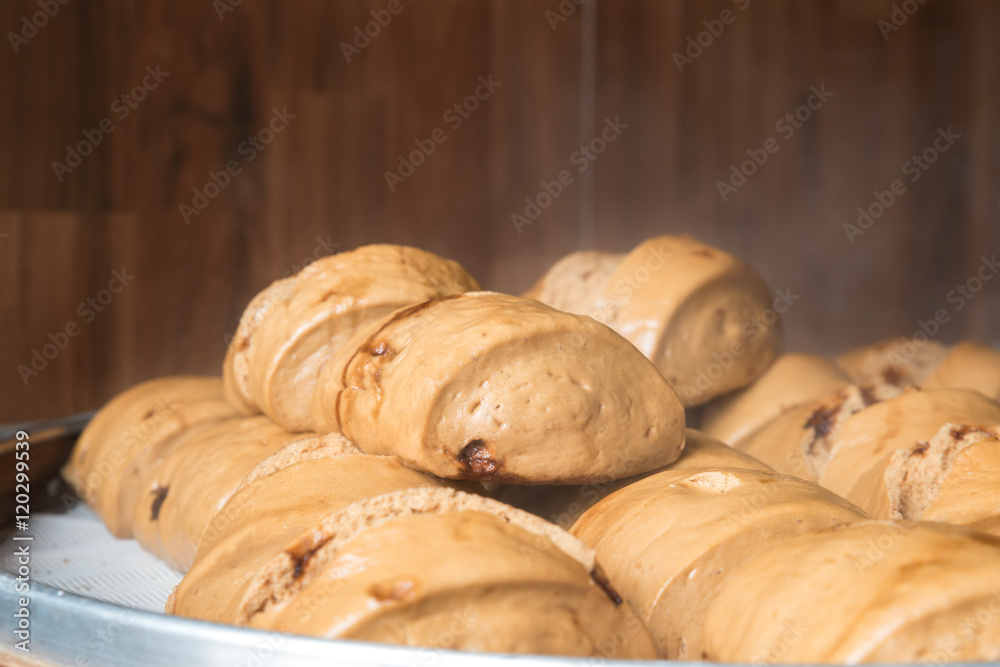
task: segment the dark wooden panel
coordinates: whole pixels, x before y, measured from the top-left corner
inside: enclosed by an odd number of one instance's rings
[[[1000,24],[1000,5],[986,1],[947,2],[931,0],[885,41],[876,22],[891,15],[893,2],[752,2],[711,1],[678,3],[634,0],[599,4],[598,117],[619,114],[633,122],[627,134],[597,163],[596,215],[599,245],[623,249],[654,233],[690,232],[742,255],[761,270],[774,286],[789,286],[802,297],[785,319],[790,348],[832,352],[890,334],[911,333],[938,308],[958,308],[947,302],[948,291],[977,271],[981,255],[1000,251],[997,195],[986,183],[997,179],[998,132],[995,124],[998,82],[996,41],[988,35]],[[842,224],[856,221],[858,206],[867,206],[901,174],[904,163],[932,143],[939,127],[951,126],[963,136],[889,208],[870,230],[850,244]],[[999,338],[1000,284],[989,284],[940,334],[945,341],[967,336],[990,340]],[[781,146],[747,182],[723,202],[716,184],[770,136]],[[680,73],[672,58],[726,9],[736,18]],[[787,139],[774,124],[808,100],[810,87],[824,85],[835,94]]]
[[[681,74],[671,57],[733,1],[590,0],[552,29],[545,11],[559,11],[557,0],[401,0],[402,9],[349,64],[340,48],[389,0],[246,0],[220,20],[210,3],[98,0],[66,4],[16,55],[6,42],[0,49],[0,230],[0,421],[57,415],[93,407],[135,381],[171,372],[215,373],[246,300],[262,287],[319,255],[372,242],[412,243],[460,260],[489,288],[520,292],[562,254],[589,245],[620,251],[653,234],[687,231],[747,257],[773,283],[802,295],[786,319],[790,347],[827,352],[914,328],[946,303],[948,291],[974,273],[981,255],[1000,251],[1000,138],[996,120],[1000,115],[1000,5],[990,0],[930,0],[885,42],[875,23],[890,14],[892,0],[754,1]],[[900,174],[901,165],[949,124],[963,136],[856,244],[849,244],[841,226]],[[825,84],[835,95],[737,192],[723,203],[715,183],[775,131],[774,122],[808,100],[810,86]],[[941,338],[997,339],[1000,329],[1000,282],[993,281],[955,317]],[[80,321],[81,332],[25,388],[16,369],[70,321]],[[108,116],[116,128],[60,183],[50,165]],[[438,127],[448,136],[410,177],[390,190],[383,175]],[[519,235],[511,219],[565,168],[575,180]],[[615,116],[630,126],[581,174],[572,154]],[[233,159],[242,169],[189,224],[178,209]],[[135,280],[88,324],[76,309],[124,268]],[[251,163],[239,147],[284,108],[296,116]],[[502,85],[455,129],[443,115],[491,75]],[[112,105],[158,65],[170,74],[124,117]],[[33,0],[0,2],[0,28],[5,36],[38,7]]]
[[[170,372],[216,373],[243,306],[257,290],[319,256],[373,242],[411,243],[459,260],[487,285],[500,286],[512,275],[523,281],[575,245],[576,211],[569,197],[528,245],[495,208],[507,209],[571,149],[576,130],[578,44],[572,23],[554,39],[538,7],[530,2],[401,2],[402,10],[348,63],[340,46],[387,7],[388,2],[246,1],[220,19],[209,4],[109,1],[68,5],[18,54],[0,49],[3,97],[17,101],[0,109],[4,153],[0,160],[0,227],[5,281],[0,299],[6,320],[0,364],[7,380],[0,390],[0,421],[56,415],[94,407],[133,382]],[[47,342],[47,334],[75,318],[77,303],[103,289],[112,270],[124,267],[137,278],[25,388],[15,367]],[[49,163],[107,116],[115,129],[60,183]],[[384,174],[439,128],[447,137],[414,173],[391,191]],[[124,118],[117,117],[112,101],[142,81],[148,66],[170,73]],[[295,116],[251,162],[241,150],[247,137],[267,127],[276,108]],[[197,215],[180,212],[234,159],[241,169]],[[491,74],[502,86],[457,124],[452,105],[464,103]],[[15,26],[34,2],[4,3],[3,27]],[[524,100],[533,98],[537,108],[524,109]],[[565,82],[550,87],[549,75]]]
[[[538,3],[532,0],[491,0],[491,64],[498,80],[504,84],[491,102],[494,115],[487,149],[489,156],[490,211],[484,221],[465,220],[478,234],[489,233],[493,258],[486,284],[489,288],[516,293],[528,288],[553,261],[578,247],[579,191],[582,184],[578,174],[546,208],[539,207],[535,219],[527,218],[528,199],[538,202],[540,195],[549,196],[542,183],[557,181],[561,171],[576,171],[569,159],[579,145],[580,69],[580,24],[582,11],[576,11],[554,26],[545,15],[545,8],[557,6],[555,2]],[[514,215],[523,216],[515,225]],[[549,202],[542,196],[541,204]]]

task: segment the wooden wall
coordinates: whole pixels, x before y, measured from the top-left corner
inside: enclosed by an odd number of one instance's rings
[[[163,373],[216,372],[244,304],[258,289],[315,256],[378,241],[418,245],[460,261],[490,289],[523,290],[556,258],[581,246],[623,250],[654,234],[688,232],[746,257],[772,284],[801,296],[785,318],[788,348],[830,352],[896,333],[910,333],[942,307],[952,316],[938,338],[1000,340],[1000,280],[989,282],[960,310],[948,292],[974,275],[982,258],[1000,252],[1000,39],[1000,4],[992,0],[928,0],[885,40],[877,22],[891,19],[891,0],[585,0],[397,0],[399,12],[348,63],[341,46],[390,0],[245,0],[219,15],[221,3],[163,0],[68,0],[26,43],[0,45],[0,422],[57,415],[93,407],[134,382]],[[960,136],[865,233],[850,243],[843,227],[903,174],[904,164],[948,126]],[[574,170],[572,183],[519,234],[511,217],[564,169]],[[779,149],[724,202],[717,183],[771,137]],[[446,138],[414,173],[390,189],[384,174],[439,127]],[[198,215],[185,217],[178,208],[234,159],[241,170]],[[69,173],[56,174],[52,165],[107,117],[115,128]],[[627,125],[583,173],[574,152],[599,134],[608,118]],[[295,116],[250,163],[244,140],[269,125],[275,108]],[[834,94],[790,135],[775,124],[809,100],[813,85]],[[475,92],[480,76],[501,83],[458,127],[446,111]],[[22,32],[22,17],[39,12],[38,0],[0,2],[1,33]],[[66,345],[26,386],[17,368],[50,342],[49,333]],[[680,72],[673,56],[706,29],[705,20],[720,33]],[[147,66],[170,73],[131,108],[114,101],[147,78]],[[115,270],[135,276],[119,294],[104,293]],[[86,298],[111,300],[99,313]]]

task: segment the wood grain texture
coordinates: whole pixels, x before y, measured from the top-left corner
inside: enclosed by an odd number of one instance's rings
[[[890,16],[892,0],[753,0],[744,12],[731,0],[589,0],[553,28],[545,11],[560,11],[558,0],[401,0],[402,10],[348,63],[341,49],[389,0],[245,0],[220,19],[210,3],[116,0],[66,3],[16,54],[6,39],[0,47],[0,403],[0,422],[50,417],[93,408],[136,381],[167,373],[217,373],[230,335],[247,300],[265,285],[323,254],[375,242],[408,243],[457,259],[490,288],[517,293],[530,285],[558,256],[585,245],[621,251],[654,234],[689,232],[746,257],[774,284],[802,295],[785,320],[789,348],[830,352],[915,328],[942,307],[953,316],[940,338],[1000,339],[1000,280],[990,282],[959,312],[945,300],[949,290],[975,273],[982,256],[1000,252],[1000,129],[1000,3],[984,0],[929,0],[886,42],[875,23]],[[890,185],[910,156],[930,145],[938,128],[951,125],[962,137],[853,245],[841,227]],[[511,219],[564,169],[577,170],[571,155],[615,116],[630,126],[519,235]],[[715,183],[772,135],[781,147],[740,190],[722,202]],[[438,127],[448,136],[413,174],[390,190],[384,175]],[[780,138],[774,124],[823,84],[835,95],[788,139]],[[60,182],[51,166],[107,117],[116,128]],[[680,73],[672,56],[728,8],[737,18]],[[234,159],[241,170],[188,225],[179,209]],[[80,330],[26,386],[17,369],[73,322]],[[455,128],[444,117],[491,74],[501,85]],[[123,117],[112,106],[158,66],[169,74]],[[293,117],[250,162],[242,148],[284,108]],[[22,17],[38,11],[33,0],[0,2],[1,33],[20,32]],[[85,301],[103,297],[115,270],[136,276],[98,312]]]
[[[619,114],[633,125],[597,163],[598,246],[625,250],[649,235],[686,231],[744,256],[776,287],[789,287],[801,297],[786,317],[788,348],[825,352],[836,351],[882,337],[912,333],[941,307],[953,317],[939,336],[947,342],[965,337],[1000,340],[1000,283],[990,283],[960,310],[947,301],[949,291],[975,274],[982,258],[1000,251],[1000,201],[995,188],[1000,141],[997,125],[998,44],[984,33],[1000,25],[1000,5],[985,1],[927,2],[885,41],[876,22],[891,18],[893,1],[802,2],[791,0],[746,3],[723,0],[677,3],[638,0],[599,4],[597,118]],[[842,225],[856,222],[858,206],[868,206],[899,177],[908,189],[867,232],[850,243]],[[911,156],[932,145],[939,128],[951,126],[962,137],[913,183],[900,171]],[[716,185],[771,136],[780,148],[724,202]],[[672,58],[726,9],[736,18],[681,73]],[[807,101],[812,87],[825,85],[834,95],[789,137],[775,129],[775,123]]]

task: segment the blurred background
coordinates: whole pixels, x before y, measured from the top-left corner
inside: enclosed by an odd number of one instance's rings
[[[831,353],[891,335],[912,334],[943,308],[949,319],[933,336],[942,341],[1000,339],[1000,283],[982,262],[1000,251],[1000,3],[993,0],[348,0],[1,0],[0,64],[0,422],[56,416],[96,407],[115,393],[150,376],[217,372],[244,305],[260,288],[320,256],[375,242],[413,244],[459,261],[488,288],[516,293],[530,286],[554,260],[577,248],[627,250],[649,235],[688,233],[742,256],[777,287],[800,297],[784,317],[787,349]]]

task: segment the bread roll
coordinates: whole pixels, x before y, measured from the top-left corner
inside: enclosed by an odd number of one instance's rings
[[[651,658],[654,652],[647,632],[600,574],[590,550],[556,526],[492,500],[447,489],[412,489],[361,501],[329,516],[305,534],[300,542],[257,570],[238,621],[253,627],[314,635],[463,650],[635,658]]]
[[[735,444],[738,449],[757,458],[779,472],[814,481],[818,478],[826,464],[829,454],[830,440],[846,421],[859,412],[880,401],[899,395],[901,390],[891,385],[866,386],[860,387],[852,385],[818,400],[790,409],[767,422],[759,429]]]
[[[236,412],[223,398],[220,378],[189,376],[176,376],[156,379],[141,383],[119,394],[101,408],[80,435],[63,474],[79,495],[102,519],[110,532],[118,538],[132,537],[132,519],[138,496],[130,490],[130,479],[123,479],[123,474],[144,452],[170,447],[182,434],[201,425],[207,425],[238,416]]]
[[[921,520],[963,526],[978,531],[1000,536],[1000,506],[997,495],[1000,484],[1000,425],[989,428],[989,437],[978,437],[971,440],[954,455],[947,468],[947,474],[941,483],[935,498],[925,506],[917,506]],[[952,432],[949,436],[961,440],[965,439]],[[959,426],[958,433],[963,431]]]
[[[591,315],[595,305],[602,302],[605,290],[614,273],[625,257],[624,253],[619,254],[587,250],[570,253],[556,262],[534,286],[522,295],[526,298],[536,299],[556,309],[581,315]]]
[[[952,527],[882,521],[865,521],[776,542],[770,550],[751,561],[726,582],[707,613],[705,624],[705,655],[710,660],[745,663],[833,664],[989,661],[1000,659],[1000,540]]]
[[[445,478],[526,483],[586,483],[621,478],[669,464],[679,456],[684,436],[684,411],[669,384],[627,340],[592,319],[555,310],[533,300],[480,291],[439,299],[398,311],[375,326],[346,363],[340,379],[324,371],[321,381],[334,387],[316,392],[329,400],[314,406],[315,421],[327,429],[337,428],[368,454],[395,454],[414,467]]]
[[[669,465],[640,475],[612,481],[583,485],[500,485],[492,497],[529,512],[568,530],[583,513],[599,501],[614,492],[652,474],[667,470],[727,467],[767,471],[772,470],[763,463],[696,430],[687,428],[684,448],[679,458]]]
[[[662,236],[645,241],[619,261],[618,256],[577,252],[558,262],[530,293],[549,305],[571,312],[590,315],[619,332],[648,357],[672,384],[685,407],[702,404],[715,397],[747,385],[770,365],[777,355],[780,336],[770,290],[756,272],[736,257],[687,237]]]
[[[819,478],[819,483],[848,498],[858,498],[865,493],[862,488],[856,488],[864,476],[899,449],[907,449],[920,442],[930,441],[943,425],[953,423],[977,427],[985,427],[1000,423],[1000,405],[975,391],[959,389],[921,390],[909,390],[897,397],[875,404],[850,418],[830,437],[828,448],[829,456]]]
[[[994,400],[1000,400],[1000,351],[990,347],[967,341],[948,347],[934,341],[923,341],[900,337],[857,349],[843,355],[836,362],[858,383],[886,382],[900,386],[919,386],[926,389],[947,388],[959,388],[975,390]]]
[[[985,429],[946,423],[930,441],[916,443],[910,448],[897,450],[864,475],[852,491],[856,501],[874,517],[930,521],[960,525],[1000,535],[1000,425]]]
[[[836,362],[852,380],[855,384],[889,384],[901,387],[921,385],[947,354],[947,347],[935,341],[917,341],[904,337],[897,337],[854,349],[836,358]]]
[[[990,398],[1000,401],[1000,352],[993,348],[966,341],[955,344],[922,385],[924,389],[947,388],[962,388],[975,390]]]
[[[850,381],[837,365],[825,358],[814,354],[783,354],[759,377],[749,386],[703,405],[701,416],[701,427],[709,435],[723,442],[734,445],[763,426],[766,422],[795,407],[821,399],[846,387]]]
[[[200,429],[194,429],[178,439],[178,444],[151,470],[134,468],[132,472],[141,491],[132,522],[134,537],[145,550],[156,555],[182,573],[192,564],[199,539],[213,517],[217,514],[245,477],[259,462],[297,440],[319,438],[315,435],[291,434],[264,416],[226,420]]]
[[[770,290],[757,273],[738,258],[687,237],[660,237],[644,242],[627,255],[610,281],[603,306],[609,311],[611,325],[650,358],[675,388],[685,406],[702,404],[715,397],[747,385],[773,362],[780,346],[780,336]]]
[[[290,549],[323,517],[362,499],[408,488],[442,486],[445,482],[405,467],[394,457],[363,455],[345,440],[337,448],[334,434],[321,440],[327,445],[312,452],[303,451],[302,444],[317,442],[310,440],[292,444],[262,462],[248,474],[238,489],[212,519],[203,533],[194,562],[168,601],[167,612],[212,622],[235,623],[246,601],[251,581],[264,564]]]
[[[478,283],[456,263],[415,248],[390,245],[371,245],[317,260],[292,277],[275,282],[252,300],[242,317],[228,350],[224,366],[225,391],[228,399],[246,414],[262,411],[288,431],[310,431],[313,426],[310,419],[312,397],[318,373],[337,348],[357,330],[401,307],[443,296],[478,289]]]
[[[611,494],[585,512],[570,532],[597,550],[597,557],[625,599],[650,629],[659,657],[671,659],[702,659],[703,655],[702,621],[719,588],[745,563],[780,540],[805,532],[865,518],[861,510],[817,485],[781,474],[734,468],[670,470],[653,475]],[[745,613],[754,608],[745,604],[740,610]]]

